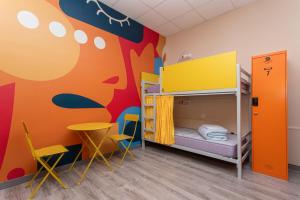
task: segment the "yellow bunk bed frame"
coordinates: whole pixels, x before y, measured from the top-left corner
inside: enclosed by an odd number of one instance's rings
[[[235,95],[236,99],[237,113],[236,112],[237,125],[236,129],[237,139],[237,158],[231,158],[220,155],[181,146],[175,144],[169,146],[176,148],[211,157],[236,164],[237,168],[237,176],[240,180],[242,177],[242,164],[249,155],[251,150],[251,132],[245,133],[242,134],[241,121],[241,98],[243,94],[250,98],[250,90],[251,75],[243,69],[241,67],[237,62],[237,55],[235,51],[198,59],[197,59],[176,64],[160,68],[160,75],[157,75],[143,72],[141,84],[142,92],[142,148],[145,149],[145,141],[156,142],[147,135],[151,134],[155,134],[156,106],[156,96],[161,95],[184,96],[207,95]],[[146,93],[146,89],[151,85],[160,85],[160,91],[157,93]],[[153,128],[148,130],[145,126],[147,120],[153,120]],[[153,107],[153,116],[150,117],[145,114],[147,108]],[[154,97],[151,103],[145,101],[148,96]],[[243,144],[241,143],[247,136],[248,138],[247,143]],[[249,116],[251,116],[250,107],[249,105]],[[250,126],[248,130],[252,130]]]

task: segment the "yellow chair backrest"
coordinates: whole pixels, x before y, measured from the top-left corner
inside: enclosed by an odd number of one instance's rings
[[[124,134],[125,129],[127,122],[135,122],[134,132],[133,133],[132,137],[136,137],[135,136],[136,131],[139,118],[139,115],[133,114],[125,114],[124,118],[124,122],[122,134]]]
[[[31,140],[29,136],[29,131],[25,122],[23,120],[22,123],[25,133],[25,137],[31,152],[33,157],[35,158],[35,153],[34,153],[35,151]]]
[[[127,121],[132,121],[137,122],[139,119],[139,115],[133,114],[125,114],[124,120]]]

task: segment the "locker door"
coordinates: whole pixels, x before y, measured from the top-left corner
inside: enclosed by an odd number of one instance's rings
[[[252,61],[252,105],[253,111],[252,115],[253,139],[253,170],[257,172],[287,180],[288,178],[288,165],[287,142],[287,102],[286,57],[286,52],[281,52],[273,54],[258,57],[254,57]]]

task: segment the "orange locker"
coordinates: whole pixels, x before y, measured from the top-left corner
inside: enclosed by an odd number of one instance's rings
[[[288,180],[288,153],[287,114],[287,52],[283,51],[274,53],[252,57],[252,141],[252,167],[254,171],[279,178],[286,180]]]

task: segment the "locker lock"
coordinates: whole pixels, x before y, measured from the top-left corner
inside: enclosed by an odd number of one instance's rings
[[[252,106],[253,106],[257,107],[258,105],[258,97],[252,97]]]
[[[271,61],[271,57],[267,56],[266,58],[265,56],[265,62],[267,62]]]

